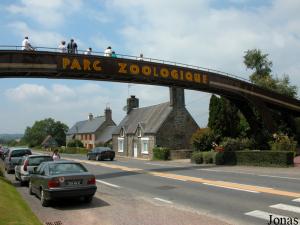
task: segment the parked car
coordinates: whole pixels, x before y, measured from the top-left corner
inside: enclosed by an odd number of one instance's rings
[[[7,172],[8,173],[13,173],[14,171],[15,167],[18,163],[21,158],[26,155],[30,155],[32,154],[31,149],[27,148],[11,148],[8,153],[7,157],[5,157],[4,163],[5,169]]]
[[[9,150],[9,148],[7,147],[1,147],[0,150],[0,157],[3,161],[6,156]]]
[[[108,147],[96,147],[91,150],[91,151],[87,153],[87,159],[89,160],[94,159],[98,161],[101,160],[108,159],[112,161],[115,157],[115,152]]]
[[[59,161],[54,161],[42,162],[30,177],[29,186],[29,194],[35,194],[40,198],[42,206],[48,206],[51,200],[65,198],[81,198],[83,197],[86,202],[91,202],[94,195],[97,189],[95,176],[91,173],[81,164],[77,162],[61,160]]]
[[[37,168],[42,162],[49,161],[53,161],[53,158],[49,155],[27,155],[29,156],[25,156],[21,159],[19,161],[18,165],[15,166],[15,179],[19,181],[20,181],[21,185],[23,185],[28,182],[31,175],[34,170],[34,168]]]

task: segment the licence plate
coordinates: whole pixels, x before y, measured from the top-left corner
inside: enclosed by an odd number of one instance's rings
[[[82,184],[82,181],[80,180],[73,180],[65,182],[68,184],[66,185],[78,185]]]

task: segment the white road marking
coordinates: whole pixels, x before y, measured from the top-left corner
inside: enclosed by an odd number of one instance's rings
[[[282,210],[289,211],[297,213],[300,213],[300,207],[292,206],[294,205],[280,204],[275,204],[277,205],[272,205],[269,207],[278,209]]]
[[[182,181],[186,182],[187,180],[174,177],[162,176],[165,178],[176,180]]]
[[[260,193],[260,192],[249,190],[237,188],[224,186],[223,185],[219,185],[207,183],[202,183],[209,186],[213,186],[218,187],[229,189],[241,191],[255,193]]]
[[[300,202],[300,198],[296,198],[298,199],[294,199],[293,201],[298,202]]]
[[[148,165],[162,166],[175,167],[179,167],[181,166],[173,165],[168,164],[170,165],[156,163],[144,163]]]
[[[290,218],[282,215],[275,214],[268,212],[258,210],[254,210],[256,211],[253,211],[245,213],[245,215],[251,216],[254,217],[265,220],[270,220],[270,216],[271,214],[273,218],[277,217],[278,218],[283,218],[287,219]]]
[[[98,182],[106,185],[109,186],[117,188],[122,188],[120,186],[113,184],[100,180],[95,180]]]
[[[154,198],[154,199],[165,203],[172,204],[172,201],[170,201],[160,198]]]
[[[257,174],[249,172],[232,171],[223,171],[215,169],[196,169],[198,170],[209,171],[214,172],[227,173],[244,174],[256,176],[267,177],[274,178],[287,179],[296,180],[300,180],[300,178],[291,177],[283,176],[270,175],[264,174]]]

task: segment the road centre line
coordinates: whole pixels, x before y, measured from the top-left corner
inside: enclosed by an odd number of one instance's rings
[[[294,212],[296,213],[300,213],[300,207],[295,206],[291,205],[283,204],[275,204],[277,205],[272,205],[269,207],[274,208],[282,210]]]
[[[244,174],[256,176],[267,177],[274,178],[287,179],[296,180],[300,180],[300,178],[291,177],[283,176],[270,175],[264,174],[258,174],[247,172],[231,171],[222,171],[214,169],[195,169],[201,171],[201,170],[205,171],[218,172],[223,173],[227,173]]]
[[[263,193],[283,196],[295,198],[300,198],[300,192],[293,192],[276,189],[262,187],[251,185],[241,184],[230,182],[211,180],[206,179],[198,177],[194,177],[190,176],[174,174],[175,173],[157,172],[147,171],[142,169],[136,168],[131,168],[123,166],[120,166],[108,163],[104,163],[96,161],[90,161],[84,160],[72,159],[68,159],[84,163],[89,164],[106,167],[114,169],[119,169],[125,171],[131,171],[136,172],[142,174],[146,174],[160,177],[171,178],[193,182],[198,183],[205,183],[217,185],[227,187],[240,189],[254,191]]]
[[[160,198],[156,198],[158,197],[154,198],[154,199],[165,203],[171,204],[174,202],[170,201]]]
[[[250,216],[265,220],[269,221],[270,219],[270,215],[272,215],[274,219],[275,218],[285,218],[286,220],[290,217],[287,217],[282,215],[274,214],[272,213],[259,210],[255,210],[250,212],[248,212],[244,214]]]
[[[120,186],[113,184],[100,180],[95,180],[98,182],[106,185],[109,186],[116,188],[122,188]]]
[[[211,186],[224,188],[229,189],[242,191],[254,193],[260,193],[260,192],[248,190],[236,188],[230,187],[220,185],[205,183],[202,184]]]

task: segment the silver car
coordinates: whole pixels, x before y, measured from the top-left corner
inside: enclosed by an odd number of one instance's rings
[[[53,161],[53,158],[49,155],[27,155],[29,156],[25,156],[21,159],[19,161],[17,166],[15,166],[15,179],[19,181],[21,185],[25,185],[24,184],[29,182],[29,180],[30,176],[34,170],[34,168],[38,167],[42,162],[49,161]]]
[[[7,173],[13,173],[16,165],[18,164],[20,159],[22,159],[22,157],[26,155],[30,155],[32,154],[31,149],[22,147],[18,147],[20,148],[12,148],[10,149],[8,154],[4,161],[5,171],[6,169]]]
[[[86,202],[92,201],[94,195],[97,189],[95,176],[89,172],[83,165],[77,162],[61,160],[62,161],[55,161],[43,162],[34,172],[30,177],[29,186],[29,194],[35,194],[40,197],[42,206],[48,206],[51,200],[57,199],[68,198],[79,198],[83,197]]]

